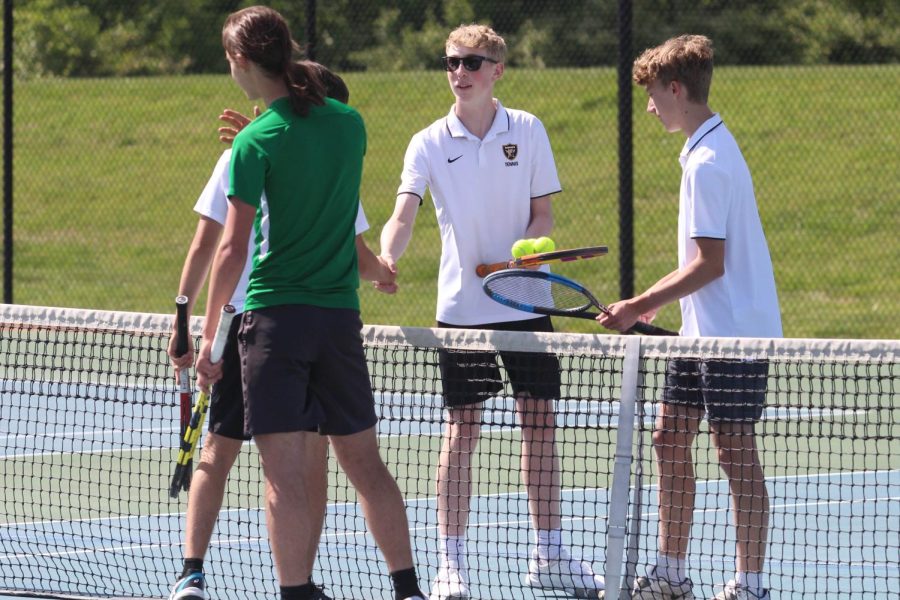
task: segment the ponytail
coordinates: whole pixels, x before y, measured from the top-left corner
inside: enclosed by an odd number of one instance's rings
[[[323,65],[317,62],[304,60],[299,63],[304,65],[314,72],[317,77],[323,84],[325,96],[332,98],[344,104],[348,104],[349,100],[349,90],[343,79]]]
[[[284,80],[288,90],[290,102],[294,112],[301,116],[307,116],[311,105],[323,105],[326,94],[326,88],[316,69],[312,68],[306,63],[302,61],[291,61],[284,73]]]

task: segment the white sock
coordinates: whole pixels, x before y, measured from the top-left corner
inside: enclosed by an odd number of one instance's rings
[[[735,581],[738,586],[746,587],[750,591],[758,596],[762,594],[762,573],[756,572],[737,572],[735,576]]]
[[[559,558],[561,551],[562,542],[560,529],[554,529],[552,530],[537,530],[535,534],[537,552],[540,559],[547,560],[555,560]]]
[[[439,549],[441,565],[452,568],[461,569],[465,567],[465,557],[466,541],[464,536],[439,536]]]
[[[686,560],[665,554],[658,553],[656,561],[655,576],[666,580],[672,583],[680,583],[686,579]]]

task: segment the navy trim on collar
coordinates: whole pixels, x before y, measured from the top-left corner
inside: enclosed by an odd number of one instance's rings
[[[687,151],[686,155],[690,155],[690,154],[700,143],[706,136],[723,124],[724,120],[720,120],[717,124],[712,127],[700,136],[700,137]]]

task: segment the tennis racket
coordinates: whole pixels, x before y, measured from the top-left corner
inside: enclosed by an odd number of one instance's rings
[[[191,413],[188,425],[180,440],[179,448],[174,472],[170,486],[170,497],[176,498],[180,490],[189,490],[192,472],[192,458],[199,440],[209,405],[208,393],[201,391],[198,400]],[[237,310],[231,305],[227,303],[223,308],[210,353],[210,361],[215,363],[221,360],[227,340],[230,327]]]
[[[602,256],[608,254],[608,248],[604,246],[592,246],[565,250],[561,250],[527,255],[506,261],[489,264],[481,264],[476,267],[476,274],[480,277],[485,277],[490,274],[501,270],[540,265],[555,262],[565,262]]]
[[[189,298],[184,295],[179,295],[175,298],[176,308],[176,353],[179,357],[183,356],[188,352],[189,342],[188,322],[189,318],[188,311]],[[192,397],[189,368],[179,369],[178,375],[180,406],[180,422],[179,439],[183,439],[191,419]],[[190,476],[184,482],[184,489],[188,489],[190,482]]]
[[[512,269],[495,272],[483,280],[483,288],[486,294],[495,301],[515,309],[536,314],[594,319],[600,314],[590,310],[595,308],[606,314],[610,310],[598,301],[592,293],[579,283],[557,274],[530,270]],[[660,336],[674,336],[678,333],[646,323],[638,322],[626,333],[637,333]]]

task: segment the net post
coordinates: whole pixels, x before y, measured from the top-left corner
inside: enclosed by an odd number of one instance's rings
[[[633,194],[632,86],[631,75],[633,57],[632,44],[632,0],[618,0],[617,20],[618,24],[618,59],[617,63],[618,108],[618,135],[619,231],[619,240],[620,298],[631,298],[634,294],[634,239],[633,235],[634,219]]]
[[[624,552],[634,439],[634,413],[637,394],[641,336],[629,336],[625,342],[625,352],[619,404],[618,421],[612,483],[609,500],[609,512],[606,550],[605,581],[607,590],[621,590],[619,597],[629,598],[630,594],[627,588],[621,588],[621,575]]]
[[[4,107],[3,122],[3,284],[3,303],[13,304],[13,270],[14,266],[13,255],[13,216],[13,150],[13,92],[14,76],[13,53],[14,47],[13,0],[3,0],[3,103]]]
[[[620,595],[620,600],[630,600],[631,590],[635,575],[639,554],[642,529],[643,486],[644,470],[644,434],[643,425],[646,414],[645,409],[646,403],[642,398],[636,401],[637,417],[640,424],[635,429],[637,433],[636,442],[636,453],[634,457],[633,492],[633,505],[629,524],[628,543],[626,554],[624,585]],[[644,386],[643,373],[638,381],[638,385]]]

